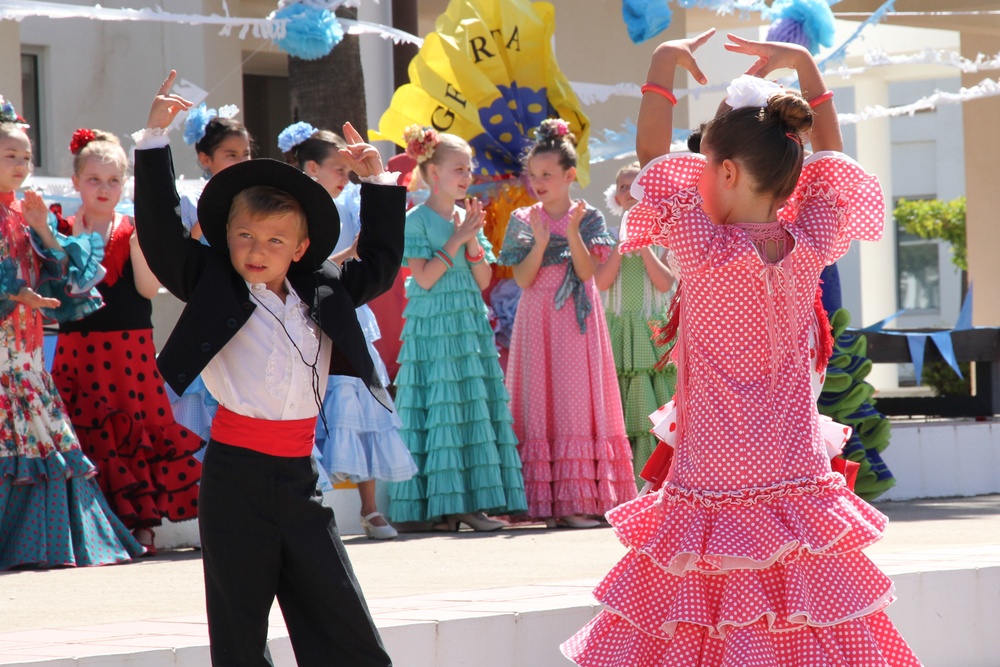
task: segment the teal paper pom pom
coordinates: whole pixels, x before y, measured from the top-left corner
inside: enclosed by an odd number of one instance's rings
[[[290,3],[279,8],[272,16],[276,19],[288,19],[285,38],[273,40],[277,46],[291,56],[307,60],[315,60],[328,55],[337,44],[343,39],[344,31],[336,17],[327,9],[322,9],[298,3]]]

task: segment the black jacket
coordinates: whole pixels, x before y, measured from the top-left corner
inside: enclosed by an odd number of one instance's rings
[[[187,237],[181,220],[170,148],[135,150],[135,223],[141,249],[154,275],[171,293],[187,304],[156,361],[165,382],[180,395],[245,323],[257,305],[251,300],[246,282],[232,266],[227,249],[211,248]],[[329,374],[360,377],[378,401],[388,408],[390,399],[375,370],[355,309],[385,292],[391,287],[402,262],[405,215],[405,191],[403,187],[363,184],[361,191],[361,230],[357,249],[361,262],[347,262],[343,269],[328,261],[315,273],[287,277],[301,300],[310,306],[309,315],[334,342]]]

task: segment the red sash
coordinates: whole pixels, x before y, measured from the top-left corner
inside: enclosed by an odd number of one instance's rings
[[[272,456],[285,457],[301,457],[310,456],[314,446],[317,417],[295,420],[270,420],[248,417],[233,412],[220,405],[212,423],[211,438],[221,443],[245,448]]]

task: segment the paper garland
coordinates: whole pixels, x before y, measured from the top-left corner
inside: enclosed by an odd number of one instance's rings
[[[962,306],[954,328],[949,330],[930,332],[915,332],[903,330],[884,330],[885,325],[903,313],[906,309],[901,310],[887,318],[860,330],[862,332],[875,332],[891,335],[906,337],[915,374],[916,384],[921,384],[922,372],[927,341],[932,341],[945,361],[956,373],[959,377],[964,378],[954,351],[953,342],[951,336],[953,332],[973,329],[972,320],[972,299],[973,291],[971,283],[968,292]]]
[[[240,40],[250,35],[256,38],[275,40],[284,39],[287,34],[288,19],[239,17],[215,15],[185,14],[164,11],[158,8],[123,9],[107,8],[99,6],[78,5],[30,0],[0,0],[0,20],[12,20],[20,22],[26,18],[48,18],[57,19],[80,18],[107,21],[137,21],[186,24],[191,25],[220,25],[220,35],[229,36],[235,29]],[[410,43],[419,46],[424,42],[421,38],[393,27],[364,21],[337,18],[348,34],[375,34],[398,43]]]

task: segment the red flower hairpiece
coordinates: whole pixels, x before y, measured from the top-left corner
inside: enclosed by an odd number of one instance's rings
[[[77,155],[87,145],[97,137],[92,130],[84,128],[80,128],[73,133],[69,147],[72,154]]]

